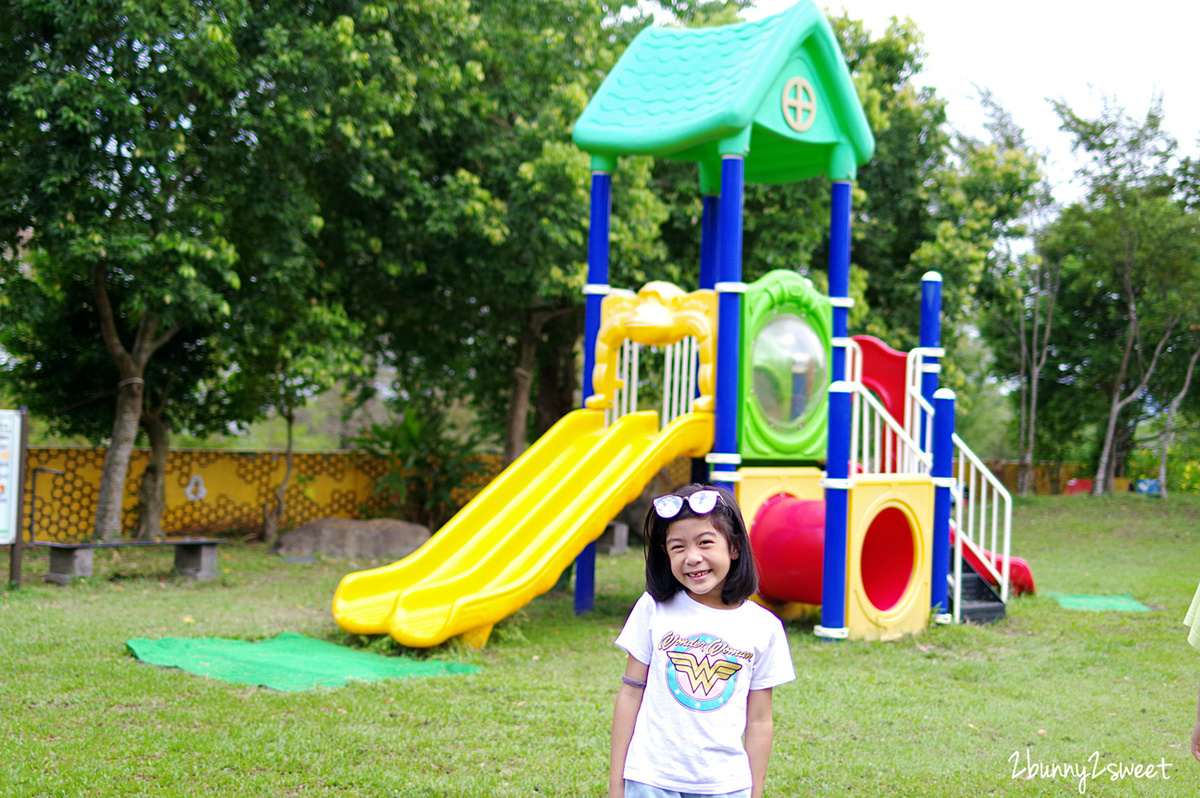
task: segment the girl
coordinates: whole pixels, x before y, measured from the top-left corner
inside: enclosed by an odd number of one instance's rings
[[[755,592],[757,581],[748,534],[735,499],[725,488],[691,484],[678,492],[655,498],[644,525],[647,591],[639,599],[615,644],[629,654],[613,718],[609,798],[686,798],[693,795],[761,798],[772,740],[772,688],[796,678],[781,621],[748,599]]]

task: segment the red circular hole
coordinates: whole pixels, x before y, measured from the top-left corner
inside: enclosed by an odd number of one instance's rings
[[[888,507],[881,511],[871,522],[864,537],[860,562],[863,587],[871,604],[881,611],[891,610],[902,599],[911,581],[916,555],[912,530],[906,513],[895,507]]]

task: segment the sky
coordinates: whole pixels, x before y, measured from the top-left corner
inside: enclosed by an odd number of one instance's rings
[[[1070,149],[1070,138],[1058,130],[1058,120],[1046,98],[1062,99],[1083,116],[1098,116],[1106,96],[1137,118],[1143,118],[1155,94],[1162,93],[1166,127],[1179,141],[1184,155],[1200,152],[1195,142],[1200,135],[1200,71],[1196,65],[1196,40],[1200,27],[1200,4],[1161,0],[1121,3],[1105,0],[1084,4],[1075,0],[1007,0],[1003,2],[979,2],[972,0],[815,0],[836,17],[843,10],[863,21],[874,35],[882,34],[891,16],[910,17],[924,35],[925,66],[917,81],[936,88],[938,95],[948,101],[947,113],[954,127],[974,136],[984,136],[976,86],[987,88],[1025,131],[1030,145],[1045,156],[1056,199],[1067,202],[1079,195],[1078,187],[1071,183],[1077,163]],[[752,19],[785,10],[796,0],[758,0],[757,11],[746,15]]]

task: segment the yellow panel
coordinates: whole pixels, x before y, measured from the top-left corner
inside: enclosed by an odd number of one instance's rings
[[[756,514],[766,500],[779,493],[788,493],[802,500],[824,500],[824,491],[819,481],[825,476],[822,470],[812,467],[747,467],[739,470],[740,480],[737,484],[737,495],[739,504],[748,527],[752,524]]]
[[[888,640],[924,630],[930,618],[930,560],[932,541],[933,485],[929,477],[880,477],[856,478],[849,493],[848,566],[846,623],[851,639]],[[913,534],[914,556],[913,570],[906,590],[894,606],[884,611],[875,607],[868,597],[862,578],[862,548],[870,523],[886,508],[895,508],[905,515]]]
[[[345,631],[362,634],[389,633],[404,646],[427,647],[501,620],[553,586],[561,573],[627,504],[635,499],[658,471],[678,456],[700,456],[712,449],[713,415],[698,412],[680,417],[660,433],[656,412],[629,414],[605,429],[602,410],[577,410],[565,417],[477,496],[422,548],[401,562],[344,576],[334,597],[333,616]]]
[[[655,281],[645,285],[637,294],[623,290],[612,290],[602,302],[601,321],[595,348],[596,358],[593,374],[594,394],[586,399],[585,406],[591,410],[611,407],[615,391],[624,384],[617,376],[617,362],[620,349],[625,339],[656,347],[671,345],[689,336],[696,338],[698,362],[696,378],[699,395],[692,403],[692,409],[698,412],[712,412],[715,406],[715,374],[717,311],[717,296],[714,290],[704,289],[689,293],[670,283]]]
[[[226,450],[175,450],[169,453],[165,483],[166,505],[161,521],[165,535],[225,534],[231,530],[254,531],[263,529],[263,506],[273,503],[287,466],[283,452],[250,452]],[[28,531],[35,481],[37,498],[34,532],[38,541],[71,542],[89,538],[94,520],[96,498],[105,455],[104,449],[61,447],[30,447],[26,466],[25,527]],[[374,484],[387,466],[382,459],[360,452],[298,452],[293,455],[293,472],[286,491],[287,511],[282,528],[286,530],[315,519],[329,517],[361,518],[384,514],[389,508],[385,497],[374,494]],[[150,455],[147,449],[134,450],[125,484],[123,525],[125,534],[133,534],[138,525],[137,492]],[[499,471],[498,457],[480,456],[486,472],[467,480],[454,492],[454,501],[465,503]],[[60,474],[36,470],[52,469]]]

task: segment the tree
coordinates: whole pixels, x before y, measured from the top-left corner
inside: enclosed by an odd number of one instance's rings
[[[1200,275],[1200,221],[1181,204],[1176,193],[1176,143],[1162,128],[1161,100],[1153,102],[1143,121],[1132,119],[1122,109],[1107,105],[1099,118],[1089,120],[1074,113],[1062,100],[1053,104],[1065,130],[1074,136],[1073,147],[1087,156],[1088,162],[1079,172],[1089,185],[1086,199],[1066,209],[1056,224],[1056,233],[1079,260],[1086,275],[1120,308],[1120,325],[1111,339],[1117,344],[1107,385],[1109,405],[1093,488],[1096,494],[1109,492],[1120,461],[1122,435],[1130,444],[1137,414],[1129,415],[1135,402],[1143,401],[1170,355],[1178,332],[1187,325]]]
[[[335,217],[354,196],[375,196],[374,174],[405,173],[386,145],[402,119],[421,127],[411,116],[451,81],[437,57],[448,42],[473,29],[463,1],[393,7],[359,2],[251,7],[229,0],[201,4],[184,0],[152,2],[30,0],[0,3],[0,34],[8,44],[0,84],[0,240],[15,252],[18,236],[28,236],[26,258],[0,263],[8,323],[19,314],[60,306],[69,285],[88,285],[99,336],[111,360],[116,404],[98,501],[95,535],[108,540],[121,530],[121,498],[131,450],[142,417],[150,362],[186,328],[210,328],[232,321],[237,293],[250,281],[315,289],[318,301],[329,295],[330,271],[341,261],[367,258],[376,244],[351,224],[324,233],[326,211]]]
[[[1016,363],[1009,368],[1018,381],[1018,492],[1023,496],[1033,495],[1035,487],[1034,472],[1040,391],[1047,365],[1053,352],[1052,339],[1062,268],[1061,261],[1049,261],[1035,250],[1016,257],[1000,259],[991,273],[981,323],[986,335],[1001,349],[1006,343],[1015,341],[1016,347],[1007,351],[1004,361]]]
[[[412,163],[424,186],[419,196],[405,197],[389,184],[384,191],[403,210],[381,209],[381,259],[420,267],[388,273],[365,267],[356,281],[354,312],[374,322],[372,337],[381,356],[395,363],[402,393],[471,397],[486,428],[501,432],[509,460],[524,448],[531,416],[544,418],[553,413],[537,411],[538,398],[561,408],[562,396],[574,393],[575,351],[582,325],[589,196],[589,160],[570,142],[570,127],[632,34],[648,20],[638,12],[630,21],[618,15],[624,4],[544,0],[515,4],[493,0],[476,0],[471,9],[478,15],[480,35],[459,58],[475,58],[480,80],[463,100],[463,112],[429,128]],[[614,179],[612,238],[613,284],[639,284],[663,262],[658,226],[666,211],[650,185],[650,159],[622,159]],[[542,393],[536,389],[543,372],[555,383]]]

